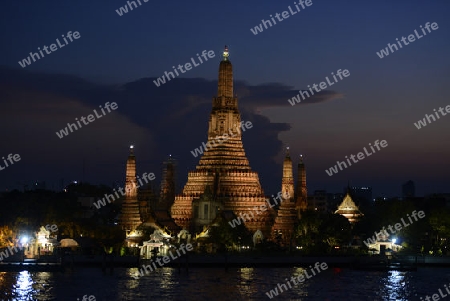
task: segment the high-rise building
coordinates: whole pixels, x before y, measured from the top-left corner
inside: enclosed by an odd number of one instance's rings
[[[171,216],[179,226],[196,232],[202,229],[202,225],[211,221],[218,215],[219,210],[231,210],[238,216],[242,214],[250,214],[262,206],[267,205],[265,195],[259,181],[258,172],[252,171],[244,150],[242,140],[242,133],[245,129],[238,107],[238,99],[233,93],[233,78],[232,65],[229,59],[228,49],[226,46],[219,68],[218,91],[217,96],[212,99],[212,109],[209,120],[208,139],[204,152],[195,170],[188,173],[188,179],[181,194],[176,196],[171,209]],[[253,232],[261,230],[266,237],[270,236],[274,213],[273,209],[269,209],[245,221],[245,226]],[[194,222],[195,215],[198,224]]]
[[[170,154],[169,157],[164,163],[164,170],[163,168],[161,187],[159,201],[156,205],[155,209],[162,210],[170,210],[171,207],[175,199],[175,173],[176,163],[174,158]]]
[[[356,187],[358,186],[349,186],[344,188],[343,192],[346,194],[348,190],[349,189],[350,189],[350,193],[354,202],[358,205],[358,207],[364,210],[369,210],[373,203],[372,191],[372,187],[366,186]]]
[[[327,201],[329,210],[330,211],[334,212],[337,208],[344,198],[346,194],[346,192],[342,193],[326,193],[327,197]]]
[[[402,197],[405,198],[415,197],[415,183],[412,181],[410,180],[408,181],[402,185]]]
[[[315,190],[313,195],[308,196],[307,198],[308,210],[316,211],[322,213],[324,213],[329,212],[328,197],[328,196],[325,190]]]

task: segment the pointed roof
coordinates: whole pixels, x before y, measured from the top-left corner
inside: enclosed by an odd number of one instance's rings
[[[219,69],[218,90],[217,97],[219,97],[223,96],[233,98],[233,80],[232,65],[229,59],[228,60],[229,55],[228,48],[226,45],[223,54],[223,58],[221,62],[220,63]]]
[[[289,146],[286,147],[286,152],[285,159],[289,158],[290,160],[290,157]]]
[[[223,55],[223,59],[224,61],[228,60],[229,54],[227,45],[226,44],[224,50]]]
[[[342,215],[348,219],[350,223],[352,223],[356,222],[359,218],[359,217],[363,216],[358,207],[354,202],[351,197],[349,191],[348,191],[342,202],[338,207],[338,208],[335,212],[335,214],[339,214]]]
[[[344,210],[346,211],[353,210],[359,211],[359,209],[354,202],[351,197],[348,191],[342,202],[338,207],[338,210],[335,212]]]
[[[129,152],[129,157],[134,157],[134,145],[130,145],[129,149],[130,153]]]

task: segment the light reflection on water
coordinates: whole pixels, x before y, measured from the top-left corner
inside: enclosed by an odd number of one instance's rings
[[[241,268],[239,269],[238,270],[238,275],[239,279],[236,284],[236,287],[240,294],[245,296],[246,295],[252,295],[256,294],[258,288],[254,282],[254,269],[252,268]]]
[[[0,272],[0,300],[26,301],[80,300],[85,295],[94,295],[98,301],[149,300],[230,300],[234,301],[245,300],[269,300],[265,293],[280,284],[303,273],[304,268],[239,268],[233,269],[191,268],[188,273],[185,269],[162,268],[137,279],[130,277],[137,272],[137,268],[127,269],[115,269],[113,274],[103,274],[101,269],[89,268],[79,268],[72,272],[61,273],[45,272]],[[336,268],[330,268],[280,294],[273,300],[330,301],[339,300],[402,301],[417,300],[421,297],[432,294],[449,282],[450,275],[445,269],[421,268],[416,272],[367,272]]]
[[[17,296],[18,300],[22,300],[33,294],[33,289],[32,284],[33,286],[33,281],[29,272],[27,271],[23,271],[18,274],[17,281],[15,285],[13,290],[17,293]]]
[[[8,300],[21,301],[49,300],[53,299],[51,291],[54,288],[51,286],[52,282],[51,278],[53,277],[52,273],[45,272],[35,273],[31,273],[27,271],[22,271],[16,273],[0,272],[0,300],[10,301]]]
[[[381,280],[381,286],[385,286],[385,291],[388,297],[382,300],[407,300],[405,295],[407,292],[406,287],[407,283],[405,278],[406,272],[391,271],[389,276],[387,277],[385,281]]]

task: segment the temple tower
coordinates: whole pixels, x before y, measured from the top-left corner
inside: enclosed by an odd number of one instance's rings
[[[174,158],[170,154],[168,160],[164,162],[164,170],[163,168],[161,187],[159,201],[156,209],[163,210],[170,210],[175,198],[175,171],[176,163]]]
[[[298,218],[301,218],[301,212],[307,210],[308,205],[307,198],[306,174],[305,166],[303,162],[303,157],[304,156],[300,155],[298,166],[298,179],[297,183],[296,204],[296,209],[298,214]]]
[[[138,195],[139,209],[142,222],[143,221],[145,221],[150,217],[151,213],[151,206],[154,206],[155,200],[154,202],[155,197],[154,190],[152,186],[152,183],[147,183],[138,188]]]
[[[289,151],[289,147],[287,147],[286,150],[286,155],[283,164],[283,173],[281,190],[283,194],[283,199],[294,199],[294,187],[293,170],[292,161],[290,157]]]
[[[137,197],[137,190],[136,167],[136,159],[134,153],[134,147],[130,145],[130,153],[127,160],[126,169],[125,196],[122,206],[121,214],[119,222],[125,231],[126,230],[127,235],[135,230],[141,224],[141,220],[138,200]]]
[[[286,148],[286,155],[283,164],[283,174],[281,187],[282,199],[272,230],[273,239],[285,245],[289,245],[293,234],[295,225],[297,221],[297,216],[296,205],[294,197],[294,190],[293,167],[289,152],[289,147]]]
[[[212,110],[209,118],[208,133],[208,140],[203,154],[195,170],[188,173],[188,180],[181,194],[175,197],[175,201],[171,208],[171,214],[176,223],[181,227],[199,232],[199,225],[193,223],[194,216],[206,220],[210,220],[217,216],[219,210],[231,210],[237,215],[246,213],[249,217],[245,222],[245,227],[254,232],[260,229],[266,236],[270,235],[274,212],[271,208],[257,215],[255,208],[266,204],[266,198],[260,184],[258,174],[251,169],[243,147],[242,138],[242,131],[247,130],[243,127],[251,128],[242,122],[238,108],[238,100],[233,94],[233,80],[232,65],[229,59],[228,47],[226,47],[219,67],[218,94],[212,101]],[[206,190],[211,192],[202,197]],[[194,212],[193,208],[202,211]],[[192,207],[194,200],[196,206]]]

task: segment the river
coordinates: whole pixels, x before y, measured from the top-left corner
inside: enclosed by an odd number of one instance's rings
[[[164,267],[136,279],[131,276],[138,272],[136,268],[115,268],[111,275],[109,269],[105,275],[100,268],[77,268],[63,272],[0,272],[0,300],[8,301],[49,300],[83,300],[83,296],[88,300],[106,300],[110,301],[135,300],[203,300],[207,301],[220,300],[271,300],[265,293],[281,284],[302,272],[303,268],[231,268],[227,271],[222,268],[192,268],[188,271]],[[318,300],[322,301],[341,300],[360,300],[381,301],[394,300],[398,301],[415,300],[438,293],[439,288],[445,293],[444,285],[450,285],[450,270],[442,268],[419,267],[416,272],[406,272],[392,271],[388,272],[358,271],[345,268],[330,268],[301,283],[294,285],[273,298],[273,300]]]

